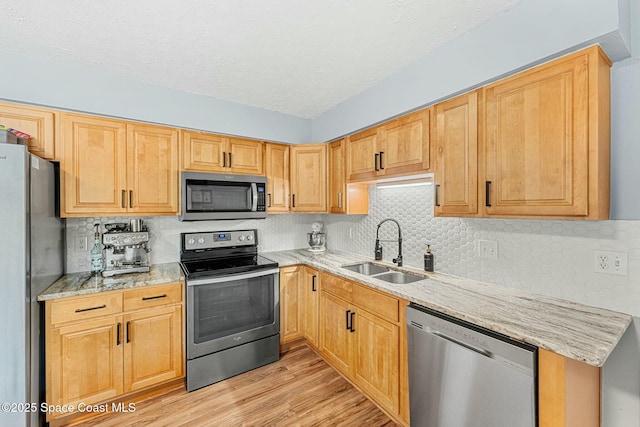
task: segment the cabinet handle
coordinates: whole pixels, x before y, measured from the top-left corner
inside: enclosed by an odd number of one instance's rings
[[[292,194],[292,207],[296,208],[295,207],[295,194]]]
[[[383,156],[384,152],[381,151],[379,154],[380,154],[380,158],[379,162],[380,164],[379,166],[381,170],[384,170],[383,161]]]
[[[129,208],[132,208],[133,202],[132,203],[133,195],[133,191],[131,190],[129,190]]]
[[[350,320],[350,316],[351,310],[347,310],[346,313],[346,329],[349,330],[351,329],[349,322]]]
[[[342,208],[342,197],[343,193],[341,192],[339,192],[338,195],[338,207],[341,208]]]
[[[231,168],[232,166],[232,153],[230,152],[228,153],[229,159],[229,166],[227,167]]]
[[[435,206],[439,207],[440,206],[439,199],[439,190],[440,186],[441,185],[437,184],[435,186]]]
[[[144,301],[158,299],[167,297],[167,295],[165,294],[161,295],[160,295],[148,297],[142,297],[143,302]]]
[[[223,153],[223,167],[227,167],[226,164],[226,154],[228,153],[224,152]]]
[[[491,207],[490,190],[491,181],[486,181],[485,184],[485,206],[487,207]]]
[[[267,194],[268,198],[268,207],[272,207],[272,204],[271,193],[269,193]]]
[[[131,342],[130,329],[130,321],[127,321],[126,326],[126,343],[130,343]]]
[[[121,197],[121,207],[123,208],[127,207],[125,205],[125,201],[126,191],[124,190],[122,190]]]
[[[379,171],[380,170],[378,165],[379,159],[379,153],[376,153],[374,156],[374,165],[375,171]]]
[[[121,322],[118,322],[117,327],[117,345],[118,347],[121,343]]]
[[[316,292],[316,277],[314,274],[312,277],[312,291],[315,292]]]
[[[350,324],[350,329],[349,327],[350,332],[355,332],[354,326],[354,322],[355,312],[351,312],[350,317],[351,317]]]
[[[76,309],[75,312],[77,313],[89,311],[94,310],[102,309],[107,307],[106,304],[102,304],[104,305],[93,307],[80,309]]]

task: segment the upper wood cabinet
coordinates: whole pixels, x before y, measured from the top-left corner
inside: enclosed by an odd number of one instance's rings
[[[71,114],[62,114],[60,138],[63,149],[61,157],[61,195],[63,216],[121,215],[125,213],[143,215],[176,215],[178,211],[178,131],[158,126],[128,123],[121,121]]]
[[[433,122],[433,131],[435,146],[436,165],[435,180],[435,215],[462,216],[474,216],[478,214],[477,194],[478,170],[478,91],[465,94],[439,104],[435,106],[435,118]]]
[[[500,81],[485,88],[486,115],[485,128],[485,186],[487,190],[485,209],[487,215],[515,216],[568,217],[591,219],[607,219],[609,212],[609,71],[610,63],[598,46],[594,46]]]
[[[347,155],[347,173],[349,182],[364,181],[371,181],[381,177],[388,177],[417,174],[430,171],[430,119],[431,109],[427,108],[391,121],[379,126],[349,136]]]
[[[56,158],[55,147],[55,117],[53,111],[34,107],[18,105],[7,103],[0,103],[0,124],[17,129],[30,135],[31,137],[28,142],[28,148],[30,152],[42,158],[52,160]]]
[[[182,130],[182,171],[217,172],[260,175],[264,175],[263,157],[264,145],[262,141],[249,140],[202,132]]]
[[[326,144],[303,144],[290,147],[290,158],[291,200],[291,212],[313,212],[322,213],[327,211],[327,148]]]
[[[290,172],[290,149],[288,145],[270,143],[266,143],[266,158],[265,165],[267,181],[267,210],[269,214],[274,213],[289,212]]]
[[[329,195],[328,200],[330,213],[347,214],[368,214],[368,185],[364,184],[351,184],[347,185],[346,162],[347,138],[329,143]]]

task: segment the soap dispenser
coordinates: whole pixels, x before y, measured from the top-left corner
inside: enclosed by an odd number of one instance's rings
[[[424,270],[429,272],[433,272],[434,270],[434,256],[430,248],[430,245],[427,245],[427,249],[425,250],[424,259]]]

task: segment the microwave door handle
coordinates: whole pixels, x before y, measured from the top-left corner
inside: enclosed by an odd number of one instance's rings
[[[255,183],[251,183],[252,205],[251,211],[256,213],[257,209],[258,196],[257,191],[257,184]]]

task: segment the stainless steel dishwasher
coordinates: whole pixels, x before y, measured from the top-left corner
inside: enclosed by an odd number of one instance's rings
[[[537,427],[537,347],[514,341],[504,336],[412,303],[406,310],[409,365],[410,417],[412,427]]]

